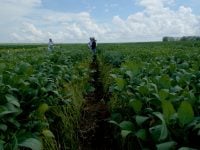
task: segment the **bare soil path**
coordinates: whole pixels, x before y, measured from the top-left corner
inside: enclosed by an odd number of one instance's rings
[[[81,116],[79,132],[79,139],[80,143],[79,150],[113,150],[113,149],[117,150],[119,148],[117,148],[112,136],[112,130],[108,122],[108,117],[109,119],[110,115],[108,107],[104,101],[104,100],[109,98],[110,97],[105,97],[106,93],[103,92],[103,87],[100,75],[99,65],[96,56],[93,56],[93,60],[90,65],[90,70],[91,70],[89,83],[93,86],[95,90],[92,92],[88,93],[85,97],[86,102],[83,108]]]

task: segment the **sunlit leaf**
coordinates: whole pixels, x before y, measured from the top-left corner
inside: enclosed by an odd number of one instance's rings
[[[164,118],[162,114],[158,112],[154,112],[153,114],[159,118],[162,122],[162,124],[160,126],[160,133],[159,140],[162,141],[160,140],[165,140],[168,136],[168,131]]]
[[[43,129],[42,134],[46,137],[54,138],[54,134],[49,130],[45,129],[47,130],[44,130]]]
[[[125,139],[128,135],[132,133],[132,131],[126,130],[122,130],[121,133],[123,139]]]
[[[141,116],[137,115],[136,117],[136,121],[138,125],[142,125],[143,123],[149,119],[149,117]]]
[[[175,149],[175,147],[177,143],[173,141],[168,141],[170,142],[167,142],[159,144],[156,145],[157,149],[158,150],[170,150]]]
[[[134,129],[134,124],[130,121],[124,121],[119,124],[119,125],[123,131],[124,130],[133,131]]]
[[[147,85],[143,85],[138,87],[139,92],[143,95],[148,95],[149,93],[149,87],[148,89]]]
[[[117,86],[118,89],[121,90],[124,88],[125,84],[125,80],[122,78],[115,78],[115,79]]]
[[[129,102],[129,106],[136,112],[134,113],[139,113],[141,111],[143,104],[140,100],[131,99]]]
[[[12,95],[8,94],[5,96],[8,102],[18,107],[20,107],[20,105],[17,98]]]
[[[33,138],[29,138],[25,140],[18,144],[20,147],[24,147],[29,148],[32,150],[42,150],[42,143],[37,139]]]
[[[38,109],[38,111],[40,114],[44,114],[49,108],[48,104],[44,103],[40,105]]]
[[[171,85],[171,83],[170,79],[168,75],[162,75],[160,79],[159,80],[159,84],[164,88],[169,89]]]
[[[175,112],[175,110],[173,106],[170,101],[163,100],[162,103],[162,107],[164,119],[165,119],[166,123],[169,123],[169,121],[172,116]]]
[[[144,140],[144,142],[147,138],[147,133],[145,129],[141,129],[137,131],[135,135],[140,139]]]
[[[169,90],[167,89],[161,89],[159,92],[159,96],[161,100],[165,100],[168,96],[169,94]]]
[[[194,112],[192,107],[190,103],[186,101],[183,101],[178,109],[178,115],[179,121],[181,125],[185,125],[191,122],[194,118]]]

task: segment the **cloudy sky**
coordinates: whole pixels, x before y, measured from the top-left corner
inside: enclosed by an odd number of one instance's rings
[[[72,42],[87,42],[90,36],[95,36],[98,42],[127,42],[152,41],[161,40],[163,36],[200,35],[200,0],[0,0],[0,43],[9,42],[47,42],[50,37],[56,42],[63,42],[67,43]]]

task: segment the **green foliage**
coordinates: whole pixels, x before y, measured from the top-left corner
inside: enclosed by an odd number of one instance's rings
[[[166,122],[167,123],[171,122],[170,121],[170,120],[175,113],[175,110],[173,106],[170,101],[163,100],[162,103],[163,115]]]
[[[0,62],[0,123],[0,149],[48,149],[53,150],[63,148],[77,149],[77,135],[75,131],[77,127],[77,120],[79,117],[79,113],[82,103],[81,99],[85,84],[85,80],[88,78],[88,67],[90,59],[89,51],[81,45],[62,45],[62,50],[60,46],[56,46],[53,52],[49,53],[46,45],[13,45],[11,46],[1,46],[0,55],[1,53]],[[60,133],[53,129],[54,120],[60,120],[60,115],[48,113],[53,109],[62,107],[66,107],[65,111],[61,110],[62,120],[67,122],[68,126],[65,127],[66,130],[60,135]],[[61,137],[61,136],[66,137],[65,144],[66,147],[60,147],[63,143],[57,139]],[[61,130],[65,126],[61,123],[56,127]],[[78,84],[79,90],[75,89]],[[75,108],[77,109],[70,109],[68,108]],[[68,119],[69,117],[74,119]],[[74,113],[70,112],[73,110]]]
[[[29,138],[23,141],[18,144],[20,147],[24,147],[29,148],[33,150],[42,150],[42,143],[38,140],[33,138]]]
[[[131,140],[138,141],[139,139],[139,149],[177,149],[183,147],[192,147],[195,149],[199,149],[200,145],[198,141],[200,138],[197,118],[198,118],[200,109],[199,94],[200,77],[199,75],[200,63],[199,42],[169,42],[161,43],[135,43],[102,45],[102,49],[107,49],[106,54],[110,56],[114,53],[122,54],[124,62],[120,66],[116,67],[109,71],[111,76],[110,91],[112,91],[111,103],[111,112],[114,114],[120,114],[120,117],[110,118],[117,120],[117,123],[125,121],[132,122],[135,131],[122,129],[121,133],[125,140],[122,145],[124,145],[124,149],[128,149],[124,143],[135,143]],[[120,85],[116,78],[120,78],[125,84],[121,84],[121,88],[116,88]],[[138,143],[136,142],[131,149],[138,149]]]
[[[191,122],[191,120],[192,122],[194,118],[194,114],[193,109],[190,103],[186,101],[183,101],[178,109],[178,117],[181,125],[185,125]]]

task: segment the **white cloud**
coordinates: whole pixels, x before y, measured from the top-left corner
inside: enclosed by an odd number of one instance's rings
[[[14,36],[19,41],[25,41],[30,40],[31,42],[36,41],[34,42],[45,41],[50,37],[59,42],[86,42],[90,36],[94,36],[98,38],[101,38],[104,34],[108,32],[110,30],[104,25],[99,25],[93,20],[88,12],[74,13],[63,13],[47,11],[44,11],[42,15],[40,17],[43,19],[39,21],[35,20],[36,21],[30,20],[30,22],[25,22],[18,31],[11,35]]]
[[[66,13],[43,9],[41,0],[0,0],[0,33],[2,34],[0,37],[0,42],[47,42],[48,38],[52,38],[56,42],[87,42],[89,36],[95,36],[98,41],[105,42],[145,41],[152,40],[161,40],[162,37],[168,35],[172,36],[195,35],[200,34],[200,16],[194,14],[191,8],[183,6],[180,6],[177,10],[173,10],[169,7],[174,4],[176,0],[137,0],[137,5],[144,7],[143,11],[131,14],[125,19],[124,19],[119,16],[114,16],[111,22],[103,23],[98,23],[91,17],[90,12]],[[105,8],[118,7],[117,3],[109,6],[105,5]]]
[[[147,40],[159,40],[164,36],[168,35],[172,36],[195,35],[196,35],[200,34],[200,17],[196,15],[194,15],[191,8],[180,6],[178,10],[171,10],[168,6],[174,1],[158,0],[139,0],[139,4],[145,8],[142,12],[135,13],[129,16],[124,20],[119,17],[120,16],[115,16],[112,21],[115,26],[116,30],[119,30],[118,39],[124,39],[124,41],[128,41]]]

